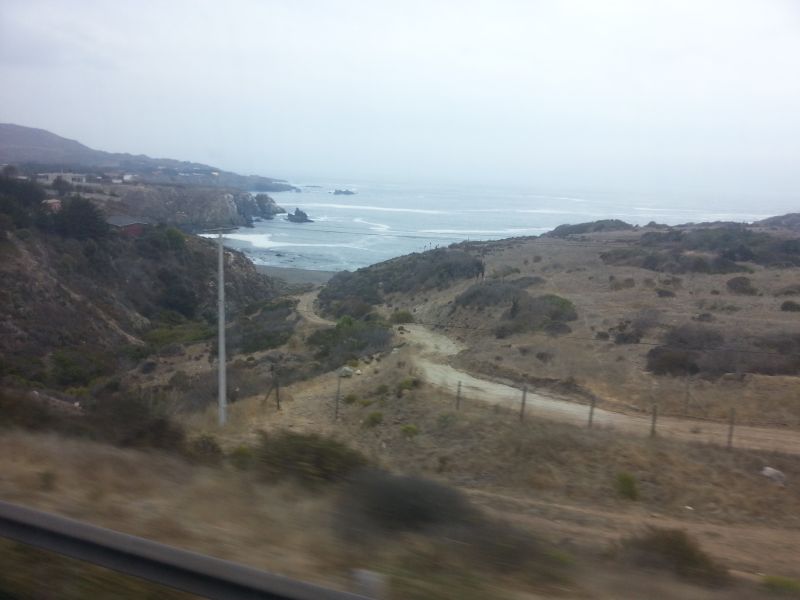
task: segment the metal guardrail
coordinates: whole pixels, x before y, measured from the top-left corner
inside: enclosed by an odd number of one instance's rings
[[[112,569],[125,574],[145,579],[207,598],[223,600],[367,600],[364,596],[324,588],[279,576],[231,562],[179,549],[142,538],[121,533],[52,514],[0,501],[0,536],[29,545]]]

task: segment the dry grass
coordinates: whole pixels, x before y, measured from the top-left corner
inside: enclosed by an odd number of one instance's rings
[[[460,310],[452,315],[450,303],[472,283],[463,281],[441,291],[391,296],[392,307],[412,311],[419,323],[445,323],[456,327],[443,332],[452,337],[464,339],[470,347],[460,358],[460,364],[479,371],[489,364],[499,364],[513,379],[534,378],[572,379],[607,402],[622,408],[631,406],[646,410],[656,400],[665,414],[683,415],[686,408],[686,383],[682,378],[654,376],[645,371],[648,346],[622,345],[595,340],[596,335],[646,312],[658,311],[658,320],[645,332],[642,342],[658,344],[667,328],[691,322],[700,313],[712,313],[715,326],[731,340],[790,331],[800,332],[800,313],[781,312],[776,293],[797,279],[797,269],[766,269],[758,267],[749,276],[764,296],[735,296],[725,289],[729,275],[681,274],[681,281],[667,286],[676,294],[674,298],[659,298],[653,290],[670,276],[638,268],[607,265],[598,258],[602,248],[575,245],[550,239],[509,242],[492,246],[485,257],[488,272],[503,265],[519,268],[522,276],[543,276],[546,282],[533,288],[536,294],[557,294],[575,303],[579,320],[571,323],[572,334],[556,337],[538,334],[521,334],[498,340],[492,332],[506,306],[480,312]],[[716,380],[695,380],[690,385],[689,415],[725,420],[732,405],[737,408],[737,417],[742,423],[800,425],[800,403],[796,402],[797,377],[747,375],[742,378],[731,376]],[[597,241],[634,237],[634,232],[591,236]],[[634,286],[615,290],[610,282],[634,281]],[[553,360],[539,361],[533,356],[541,351],[550,354]],[[519,348],[533,348],[533,353],[521,354]],[[714,309],[734,305],[737,311]],[[539,263],[529,260],[536,255],[543,257]]]
[[[229,447],[253,438],[257,430],[291,429],[326,433],[358,449],[375,462],[394,471],[443,478],[457,485],[490,490],[500,489],[544,499],[563,500],[627,510],[633,505],[684,516],[691,505],[692,515],[723,522],[744,521],[796,524],[800,503],[797,492],[800,470],[794,457],[773,453],[735,449],[659,438],[653,439],[620,435],[610,429],[589,429],[537,419],[533,410],[524,424],[518,422],[518,413],[463,399],[460,412],[455,410],[455,397],[428,386],[403,391],[401,398],[392,393],[380,394],[381,388],[395,389],[398,383],[414,373],[405,350],[382,361],[375,374],[373,366],[365,368],[365,375],[344,381],[341,394],[355,394],[360,401],[339,406],[339,421],[334,421],[335,376],[327,375],[291,387],[292,400],[284,403],[281,412],[257,398],[243,400],[231,409],[232,424],[220,441]],[[620,497],[616,486],[619,473],[629,473],[635,480],[639,499],[633,503]],[[783,470],[790,484],[786,489],[767,484],[759,472],[766,465]],[[376,410],[382,413],[382,422],[366,429],[363,425]],[[417,432],[413,437],[406,434],[410,426]]]

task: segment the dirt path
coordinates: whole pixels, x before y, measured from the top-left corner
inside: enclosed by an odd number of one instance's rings
[[[314,311],[314,304],[317,298],[319,290],[315,290],[298,296],[299,302],[296,309],[310,324],[325,326],[332,326],[336,323],[320,316]]]
[[[520,407],[522,393],[520,388],[480,378],[447,365],[449,358],[464,348],[445,336],[418,325],[409,325],[406,337],[408,342],[416,347],[419,353],[415,363],[423,379],[430,384],[455,392],[460,381],[462,385],[462,397],[516,409]],[[729,427],[724,423],[672,417],[659,417],[657,424],[657,435],[723,445],[727,443]],[[789,430],[743,426],[737,426],[734,431],[733,444],[738,447],[800,454],[800,433]],[[526,414],[530,418],[541,417],[579,425],[587,425],[590,407],[539,392],[528,391],[526,402]],[[631,434],[645,436],[650,434],[652,416],[620,413],[596,408],[593,417],[594,426],[611,428]]]
[[[427,383],[455,393],[459,382],[462,386],[462,398],[519,409],[522,395],[520,388],[478,377],[450,366],[450,359],[464,349],[464,345],[421,325],[405,325],[402,336],[416,351],[414,362],[420,377]],[[674,417],[660,417],[657,422],[657,434],[685,440],[723,445],[727,444],[729,428],[725,423]],[[526,399],[526,414],[528,418],[543,418],[580,425],[587,425],[590,407],[538,391],[528,391]],[[800,454],[800,433],[790,430],[745,426],[736,426],[732,443],[737,447]],[[594,426],[608,428],[635,435],[650,436],[651,416],[614,412],[597,407],[594,412],[593,419]],[[317,296],[317,290],[299,297],[298,311],[312,324],[331,326],[333,322],[318,316],[314,311],[314,302]]]

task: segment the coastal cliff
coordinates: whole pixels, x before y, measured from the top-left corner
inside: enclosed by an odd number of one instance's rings
[[[151,221],[174,225],[190,231],[198,231],[212,228],[250,226],[255,218],[272,219],[277,214],[287,212],[266,194],[253,195],[247,192],[222,190],[213,188],[142,185],[115,186],[105,201],[106,212],[128,214],[144,217]]]

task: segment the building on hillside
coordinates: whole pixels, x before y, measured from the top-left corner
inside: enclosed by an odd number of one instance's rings
[[[65,173],[40,173],[36,175],[36,181],[43,184],[52,185],[55,180],[60,177],[65,181],[72,184],[81,183],[86,183],[86,175],[74,173]]]
[[[106,221],[114,230],[128,237],[138,237],[143,233],[146,227],[151,223],[146,219],[138,217],[132,217],[125,215],[115,215],[107,218]]]
[[[43,199],[42,204],[47,211],[51,213],[56,213],[60,211],[62,207],[62,203],[61,199],[57,198],[48,198],[44,200]]]

